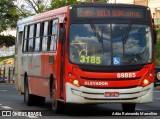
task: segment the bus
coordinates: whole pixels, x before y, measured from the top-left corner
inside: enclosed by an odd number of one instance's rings
[[[91,4],[80,4],[67,6],[32,16],[19,20],[17,24],[16,49],[15,54],[15,82],[16,88],[19,94],[24,94],[24,100],[27,105],[44,104],[47,97],[51,100],[52,108],[57,113],[61,113],[66,104],[90,104],[121,103],[123,111],[128,111],[132,112],[135,111],[137,103],[148,103],[153,101],[154,73],[154,53],[155,39],[156,41],[154,26],[149,8],[144,6],[119,4]]]

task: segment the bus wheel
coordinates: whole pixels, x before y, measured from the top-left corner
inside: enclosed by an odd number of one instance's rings
[[[24,100],[28,106],[30,106],[34,104],[34,96],[30,94],[29,93],[29,88],[28,81],[27,78],[24,84]]]
[[[64,113],[64,103],[56,100],[56,92],[55,87],[53,90],[52,88],[51,100],[52,106],[52,110],[55,111],[56,114],[59,114]]]
[[[134,112],[135,110],[136,104],[132,103],[124,103],[123,105],[122,103],[122,108],[124,112]]]

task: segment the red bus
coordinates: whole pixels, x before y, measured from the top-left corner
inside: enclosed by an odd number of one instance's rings
[[[27,105],[40,104],[44,104],[46,96],[50,98],[52,103],[52,107],[58,114],[62,111],[64,105],[69,103],[80,104],[85,104],[116,103],[121,103],[123,111],[134,111],[137,103],[148,103],[153,101],[154,73],[154,50],[155,40],[154,33],[155,35],[150,9],[147,7],[137,5],[107,4],[79,4],[64,7],[19,20],[17,26],[16,50],[15,59],[15,72],[16,86],[19,93],[24,94],[24,100]]]

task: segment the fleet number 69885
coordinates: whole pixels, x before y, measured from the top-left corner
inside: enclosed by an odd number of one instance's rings
[[[117,73],[117,78],[135,78],[136,77],[136,73]]]

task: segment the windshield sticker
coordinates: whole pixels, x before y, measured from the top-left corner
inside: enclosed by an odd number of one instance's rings
[[[116,65],[120,65],[120,57],[113,57],[113,64]]]

